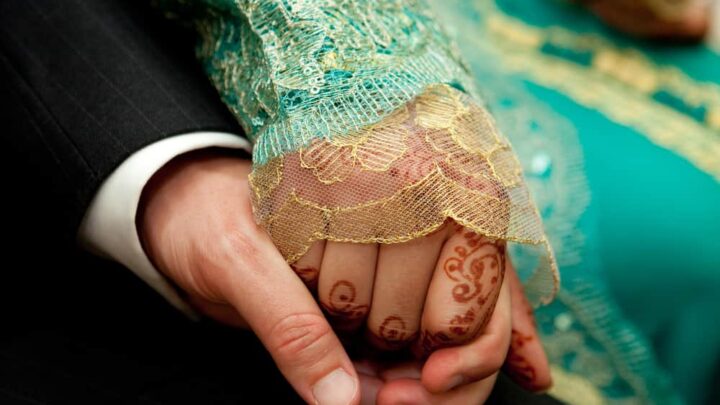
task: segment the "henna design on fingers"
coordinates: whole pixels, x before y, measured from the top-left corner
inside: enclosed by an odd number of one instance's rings
[[[456,315],[450,322],[450,331],[456,335],[460,336],[464,336],[470,331],[470,327],[475,320],[476,317],[474,308],[469,308],[464,315]]]
[[[443,271],[448,278],[455,283],[451,291],[453,300],[459,304],[467,304],[468,306],[464,313],[453,316],[446,331],[437,332],[423,331],[420,344],[426,355],[440,348],[456,345],[473,338],[486,327],[494,310],[504,275],[505,267],[505,249],[504,242],[492,240],[462,227],[458,225],[454,231],[463,235],[463,244],[455,247],[453,256],[446,259],[443,265]]]
[[[355,302],[357,295],[357,291],[355,286],[352,282],[345,280],[338,280],[332,287],[329,294],[327,303],[322,302],[322,306],[329,315],[342,321],[350,323],[354,323],[365,318],[369,310],[369,305],[360,305]]]
[[[442,348],[449,347],[454,345],[454,339],[450,337],[447,333],[443,332],[435,332],[423,331],[421,335],[420,344],[419,342],[422,352],[421,357],[427,357],[434,351]]]
[[[536,384],[537,373],[531,362],[524,357],[521,352],[526,343],[534,340],[533,335],[526,335],[514,329],[512,331],[510,349],[506,358],[505,364],[503,367],[504,371],[516,382],[524,388],[532,391],[536,391],[542,388]]]
[[[475,312],[472,307],[463,315],[456,315],[450,322],[450,334],[443,332],[435,332],[423,331],[420,340],[420,346],[425,357],[434,351],[440,349],[453,346],[473,338],[486,326],[494,311],[495,305],[494,301],[489,308],[483,313],[481,318],[476,327],[471,329],[472,324],[475,319]]]
[[[495,288],[504,273],[504,246],[473,232],[466,232],[464,236],[466,240],[466,246],[458,246],[453,249],[457,255],[446,260],[443,266],[446,275],[453,281],[458,283],[452,290],[454,300],[459,303],[465,303],[476,298],[479,305],[484,305],[493,293],[498,293],[499,289]],[[486,271],[494,272],[490,278],[490,288],[483,294],[484,281],[483,276]],[[489,253],[482,251],[484,247],[493,247]]]
[[[379,336],[383,339],[387,341],[396,341],[400,340],[404,341],[407,336],[407,328],[405,323],[403,319],[398,316],[388,316],[383,322],[379,328]]]
[[[417,336],[417,332],[413,333],[409,333],[407,325],[404,319],[396,315],[392,315],[385,318],[378,329],[378,333],[370,332],[373,340],[388,349],[397,349],[402,347],[414,340]]]
[[[467,323],[472,324],[480,313],[477,330],[484,328],[492,313],[498,296],[505,269],[505,247],[503,242],[491,240],[474,232],[460,228],[458,232],[464,232],[465,245],[454,247],[455,256],[448,258],[443,265],[443,269],[448,278],[456,283],[452,290],[453,299],[458,303],[470,303],[470,307],[464,316],[456,315],[450,325]],[[452,332],[458,335],[465,335],[468,331],[461,328],[451,328]],[[466,333],[459,333],[455,331],[463,331]],[[487,308],[482,308],[488,304]]]
[[[299,276],[309,289],[313,290],[317,288],[318,279],[319,273],[319,269],[312,267],[298,267],[292,263],[290,266],[297,275]]]

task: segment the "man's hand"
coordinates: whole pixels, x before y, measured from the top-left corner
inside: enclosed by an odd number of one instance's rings
[[[175,159],[158,172],[146,187],[137,220],[140,237],[149,256],[158,269],[187,293],[190,301],[211,317],[238,325],[247,324],[265,345],[283,374],[303,399],[309,403],[328,404],[354,404],[360,400],[359,382],[354,367],[311,294],[275,248],[268,235],[256,225],[252,214],[247,180],[251,167],[250,161],[216,151],[208,150],[188,154]]]

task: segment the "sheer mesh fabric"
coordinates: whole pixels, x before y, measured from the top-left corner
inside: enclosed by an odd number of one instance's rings
[[[254,189],[254,207],[259,223],[268,230],[284,257],[291,263],[300,258],[313,241],[322,239],[362,243],[398,243],[429,234],[450,218],[485,236],[539,246],[540,259],[536,268],[520,269],[530,298],[536,302],[550,302],[558,284],[557,269],[536,209],[522,180],[520,168],[506,139],[497,132],[475,89],[474,78],[425,0],[154,0],[171,16],[193,25],[202,37],[196,53],[213,83],[254,144],[252,184]]]
[[[360,131],[326,140],[319,139],[296,151],[255,166],[251,179],[254,192],[254,208],[258,220],[269,232],[276,245],[290,263],[300,258],[316,239],[362,243],[397,243],[424,236],[437,229],[449,218],[478,233],[494,238],[542,246],[544,258],[528,282],[531,298],[536,302],[548,302],[554,296],[558,283],[557,271],[537,212],[524,184],[520,167],[506,138],[498,132],[490,115],[467,95],[447,85],[435,85],[383,120]]]

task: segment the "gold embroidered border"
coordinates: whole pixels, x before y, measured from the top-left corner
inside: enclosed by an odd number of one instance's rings
[[[491,238],[537,246],[539,265],[524,279],[529,300],[535,303],[549,303],[557,292],[559,281],[555,259],[542,226],[541,217],[530,196],[522,177],[521,167],[504,136],[498,132],[491,116],[469,96],[447,85],[434,85],[383,121],[347,135],[328,140],[318,140],[299,150],[254,166],[250,181],[253,191],[253,205],[258,222],[267,230],[284,258],[291,263],[300,258],[315,240],[360,243],[401,243],[427,235],[451,218],[468,229]]]
[[[598,110],[614,122],[634,128],[657,145],[674,151],[720,181],[720,85],[713,83],[701,83],[693,80],[675,67],[658,67],[636,50],[618,49],[597,35],[578,35],[559,27],[537,28],[506,15],[497,10],[488,10],[487,31],[504,51],[502,61],[506,70],[527,75],[541,84],[558,90],[581,104]],[[652,99],[650,93],[664,88],[682,96],[683,102],[691,106],[703,105],[709,108],[704,125],[691,117]],[[542,53],[539,48],[548,41],[555,43],[593,51],[593,58],[591,68]]]

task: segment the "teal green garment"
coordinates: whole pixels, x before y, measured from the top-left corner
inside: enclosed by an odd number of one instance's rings
[[[218,0],[157,0],[159,4],[193,24],[202,37],[197,53],[213,83],[254,144],[253,163],[260,166],[273,158],[306,146],[314,139],[345,135],[377,122],[420,94],[428,86],[441,83],[452,85],[475,96],[473,80],[445,33],[436,23],[425,1],[354,0],[350,1]]]
[[[580,136],[585,150],[588,179],[597,201],[599,252],[612,291],[624,312],[651,340],[659,362],[671,372],[676,384],[690,402],[700,403],[713,382],[720,358],[720,241],[716,236],[720,226],[720,190],[715,180],[670,151],[655,147],[636,133],[616,129],[611,136],[619,138],[615,144],[621,153],[612,148],[596,133],[589,132]],[[612,152],[618,160],[614,164],[606,158]],[[611,198],[622,194],[622,199]]]
[[[631,118],[618,118],[613,107],[608,107],[550,75],[543,75],[541,66],[559,64],[581,74],[580,86],[591,89],[594,81],[614,81],[618,78],[592,73],[601,48],[586,45],[582,38],[599,38],[624,52],[637,52],[656,69],[677,68],[712,95],[720,95],[720,55],[703,46],[669,46],[632,40],[612,32],[578,6],[550,0],[455,1],[436,2],[436,10],[453,32],[478,81],[479,90],[517,150],[558,257],[562,279],[560,299],[536,313],[552,364],[589,381],[606,402],[657,403],[704,403],[713,385],[712,379],[720,366],[720,207],[720,154],[705,156],[665,145]],[[668,109],[689,117],[687,133],[674,133],[674,139],[682,145],[704,135],[707,154],[720,145],[720,128],[713,126],[708,114],[720,105],[693,101],[681,88],[667,89],[661,85],[645,93],[650,109],[644,119],[658,119]],[[489,33],[493,22],[511,34],[548,34],[532,50],[513,49]],[[507,66],[514,52],[522,52],[526,63]],[[578,392],[562,398],[575,403],[588,403]],[[618,82],[617,92],[638,93]]]
[[[577,5],[561,0],[431,0],[438,22],[422,0],[306,0],[156,0],[175,16],[187,15],[201,35],[198,55],[221,96],[256,143],[253,159],[256,165],[318,139],[347,133],[382,119],[432,84],[445,83],[485,101],[518,154],[557,257],[562,277],[561,292],[553,303],[537,311],[538,323],[553,369],[556,388],[551,393],[572,403],[702,403],[707,397],[720,353],[720,217],[720,56],[704,46],[666,46],[630,40],[611,31]],[[517,268],[533,268],[533,258],[519,245],[511,253]],[[455,36],[459,49],[448,39]]]

